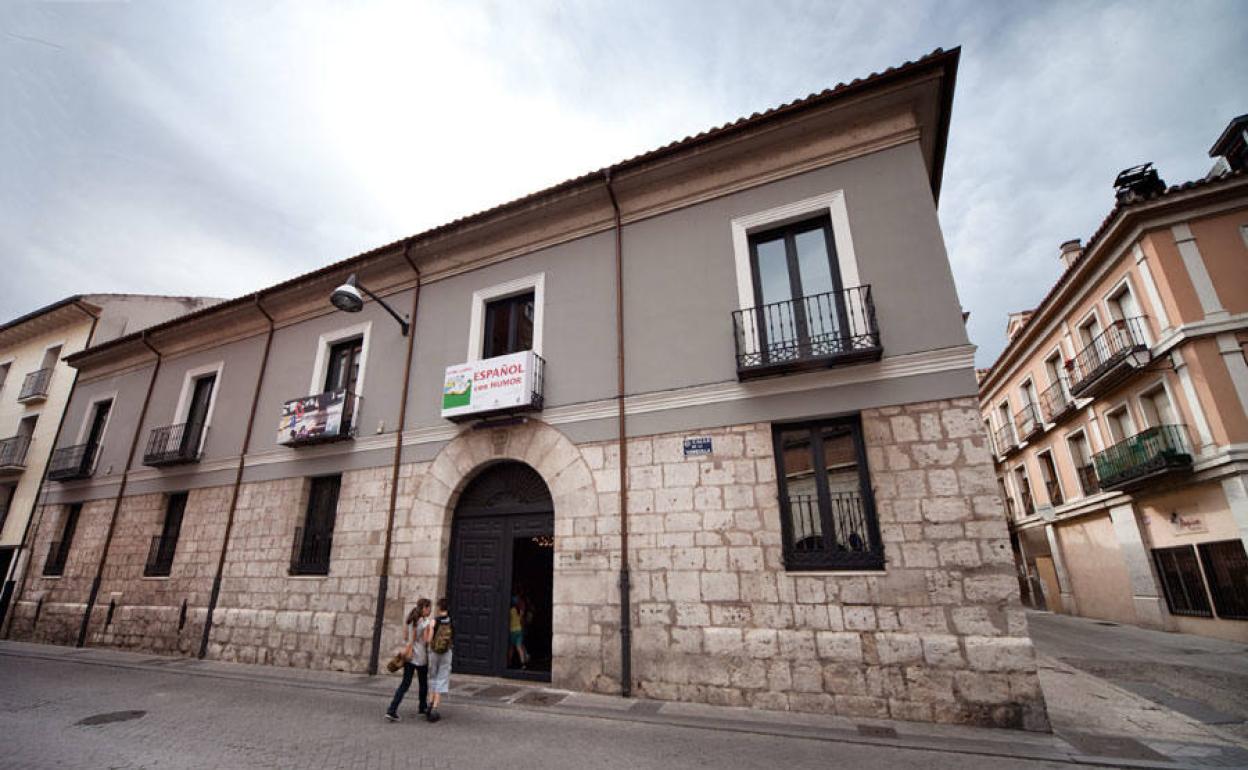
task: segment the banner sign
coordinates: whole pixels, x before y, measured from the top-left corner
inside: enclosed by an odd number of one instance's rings
[[[711,437],[697,437],[684,439],[683,444],[683,453],[686,457],[690,456],[707,455],[712,454],[712,441]]]
[[[447,418],[528,406],[532,403],[534,386],[534,355],[531,350],[447,367],[444,380],[441,415]]]
[[[296,444],[320,439],[337,437],[340,433],[343,422],[343,414],[347,397],[347,390],[339,390],[314,395],[304,398],[292,400],[284,404],[278,430],[277,444]]]

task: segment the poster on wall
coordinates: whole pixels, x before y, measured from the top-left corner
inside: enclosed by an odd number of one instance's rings
[[[347,390],[339,390],[314,395],[290,401],[284,404],[279,424],[277,440],[279,444],[295,444],[339,436],[342,426]]]
[[[531,350],[447,367],[444,380],[441,415],[444,419],[529,406],[533,401],[535,356]]]

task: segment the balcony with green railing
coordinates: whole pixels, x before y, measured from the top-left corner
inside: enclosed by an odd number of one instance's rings
[[[1181,425],[1162,425],[1149,428],[1117,443],[1092,457],[1100,489],[1108,491],[1137,487],[1166,476],[1189,471],[1192,465],[1192,458],[1186,436],[1186,428]]]

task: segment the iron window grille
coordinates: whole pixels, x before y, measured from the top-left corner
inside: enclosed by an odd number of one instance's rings
[[[168,577],[171,572],[186,504],[189,496],[185,491],[169,495],[166,507],[166,511],[161,534],[152,537],[144,572],[145,577]]]
[[[835,569],[883,569],[884,551],[875,509],[860,422],[858,418],[772,426],[777,466],[777,478],[786,568],[793,571]]]
[[[18,398],[19,402],[31,401],[46,398],[54,369],[49,367],[31,372],[25,376]]]
[[[49,462],[47,475],[50,480],[61,481],[86,478],[92,475],[98,447],[92,444],[80,444],[61,448],[54,451]]]
[[[1248,620],[1248,554],[1241,539],[1201,543],[1198,547],[1203,570],[1218,618]]]
[[[43,575],[47,577],[63,576],[69,553],[69,541],[62,540],[49,543],[48,552],[44,564]]]
[[[1212,614],[1194,547],[1188,544],[1187,546],[1153,549],[1153,556],[1170,612],[1175,615],[1202,617],[1212,617]]]
[[[1041,393],[1039,397],[1041,410],[1045,421],[1055,423],[1062,417],[1074,409],[1075,403],[1069,392],[1069,386],[1064,377],[1060,378]]]
[[[879,358],[882,352],[876,314],[869,284],[776,302],[733,312],[733,319],[739,377],[746,378]]]
[[[1149,348],[1145,331],[1147,317],[1140,316],[1114,321],[1079,352],[1069,366],[1071,370],[1071,392],[1073,396],[1086,395],[1090,396],[1119,380],[1115,373],[1129,372],[1132,366],[1122,367],[1133,353],[1147,355]]]
[[[1116,443],[1092,457],[1101,489],[1109,490],[1136,485],[1169,473],[1190,468],[1193,459],[1187,448],[1185,427],[1180,425],[1163,425],[1152,427]]]
[[[292,547],[290,575],[327,575],[329,571],[330,558],[333,536],[332,530],[308,529],[302,527],[296,528]]]
[[[162,466],[198,462],[204,437],[208,427],[201,423],[184,423],[154,428],[150,433],[144,454],[143,463],[149,466]]]
[[[12,471],[24,469],[26,465],[26,458],[31,441],[31,436],[17,435],[0,441],[0,471]]]

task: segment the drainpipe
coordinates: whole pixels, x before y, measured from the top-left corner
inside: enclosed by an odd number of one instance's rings
[[[260,368],[255,387],[243,444],[239,459],[227,514],[226,528],[208,603],[198,654],[198,658],[203,659],[206,655],[215,609],[218,602],[226,558],[240,492],[245,460],[249,449],[262,385],[266,372],[275,326],[274,318],[262,307],[260,293],[254,296],[255,309],[267,320],[268,328]]]
[[[625,402],[625,361],[623,291],[622,234],[621,212],[612,184],[611,168],[604,171],[604,183],[613,208],[615,243],[617,353],[617,412],[619,456],[619,491],[621,558],[619,577],[620,604],[621,678],[621,696],[631,697],[631,615],[628,514],[627,452]]]
[[[420,290],[421,273],[410,256],[411,240],[405,244],[402,255],[417,277],[414,285],[405,365],[400,388],[400,402],[398,422],[396,427],[392,469],[392,478],[383,558],[378,587],[378,594],[368,669],[369,676],[378,673],[379,656],[384,620],[384,609],[387,595],[394,523],[396,513],[403,435],[410,384],[410,377],[416,333],[415,326]]]
[[[115,530],[116,522],[128,483],[129,475],[148,409],[155,382],[159,374],[163,359],[159,351],[150,344],[148,332],[144,329],[139,340],[156,356],[156,362],[146,390],[145,396],[139,417],[136,423],[118,493],[115,499],[105,540],[95,576],[93,580],[77,638],[76,647],[84,647],[92,610],[97,598],[108,553]]]
[[[35,494],[30,514],[27,519],[21,540],[14,556],[14,572],[16,572],[22,556],[31,535],[32,527],[47,478],[48,464],[46,464]],[[8,640],[13,620],[6,614],[10,603],[18,600],[25,587],[31,560],[28,555],[27,562],[23,568],[20,586],[8,595],[8,599],[0,603],[0,625],[4,626],[3,638]],[[66,402],[63,406],[51,447],[53,449],[58,445],[68,411],[69,402],[75,389],[79,371],[75,368],[70,390]],[[81,303],[75,301],[74,305],[91,319],[91,324],[84,350],[92,345],[100,317]],[[42,522],[42,512],[39,518]],[[5,626],[6,618],[9,622]]]

